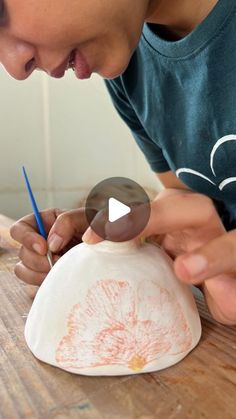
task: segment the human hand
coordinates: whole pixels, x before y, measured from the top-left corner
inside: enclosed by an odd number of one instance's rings
[[[236,264],[235,260],[236,246],[236,231],[227,233],[220,219],[212,200],[203,195],[186,190],[166,189],[160,193],[151,204],[151,216],[145,229],[141,232],[140,236],[144,236],[159,243],[174,260],[174,269],[177,276],[181,281],[200,286],[204,293],[209,309],[216,320],[228,324],[236,324]],[[83,236],[87,242],[94,243],[101,240],[90,228],[88,236]],[[132,223],[132,214],[128,222]],[[201,270],[198,274],[196,269]]]
[[[158,236],[159,242],[164,248],[174,259],[174,269],[178,278],[184,282],[199,286],[203,292],[210,311],[213,317],[220,322],[231,325],[236,325],[236,264],[235,260],[236,246],[236,231],[226,232],[215,207],[211,199],[203,195],[187,191],[173,190],[166,190],[158,196],[153,205],[153,210],[149,222],[144,232],[147,236],[154,230],[163,234]]]
[[[38,232],[34,215],[32,214],[26,216],[17,221],[11,228],[10,233],[12,237],[22,245],[19,254],[20,262],[15,265],[15,274],[23,281],[30,284],[40,286],[47,274],[50,268],[46,255],[49,247],[53,254],[53,261],[55,262],[71,247],[79,243],[84,232],[88,226],[84,208],[68,211],[64,211],[56,209],[50,209],[41,212],[42,219],[48,236],[47,242]]]

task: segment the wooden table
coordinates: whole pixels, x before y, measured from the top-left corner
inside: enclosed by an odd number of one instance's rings
[[[13,272],[14,266],[17,260],[17,249],[14,242],[10,242],[7,228],[12,221],[0,215],[0,235],[4,238],[0,242],[4,248],[0,253],[0,378],[0,418],[9,419],[48,418],[117,419],[148,419],[183,418],[236,419],[236,327],[227,327],[216,323],[210,316],[202,299],[196,298],[202,321],[203,333],[199,345],[180,363],[168,369],[155,373],[134,376],[114,377],[86,377],[71,374],[43,363],[34,358],[26,345],[23,333],[26,316],[30,309],[36,289],[16,279]]]

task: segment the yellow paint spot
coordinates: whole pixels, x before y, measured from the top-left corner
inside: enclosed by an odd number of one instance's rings
[[[146,237],[142,236],[140,238],[140,244],[143,245],[146,241]]]
[[[133,370],[136,371],[141,371],[143,369],[147,362],[145,358],[141,356],[135,354],[129,362],[128,367]]]

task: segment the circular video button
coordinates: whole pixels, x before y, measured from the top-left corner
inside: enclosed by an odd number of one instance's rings
[[[150,201],[148,195],[140,185],[134,181],[130,179],[122,177],[113,177],[104,180],[96,185],[89,194],[86,203],[86,215],[88,223],[95,233],[103,239],[118,242],[125,241],[133,239],[141,233],[145,227],[150,217]]]

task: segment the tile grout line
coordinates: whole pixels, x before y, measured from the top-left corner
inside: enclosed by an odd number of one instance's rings
[[[46,193],[46,197],[47,207],[54,207],[54,202],[52,190],[52,158],[51,141],[50,118],[50,111],[49,88],[49,84],[47,76],[44,74],[42,74],[42,93],[43,115],[44,141],[45,160],[46,174],[46,183],[45,187],[47,192]]]

